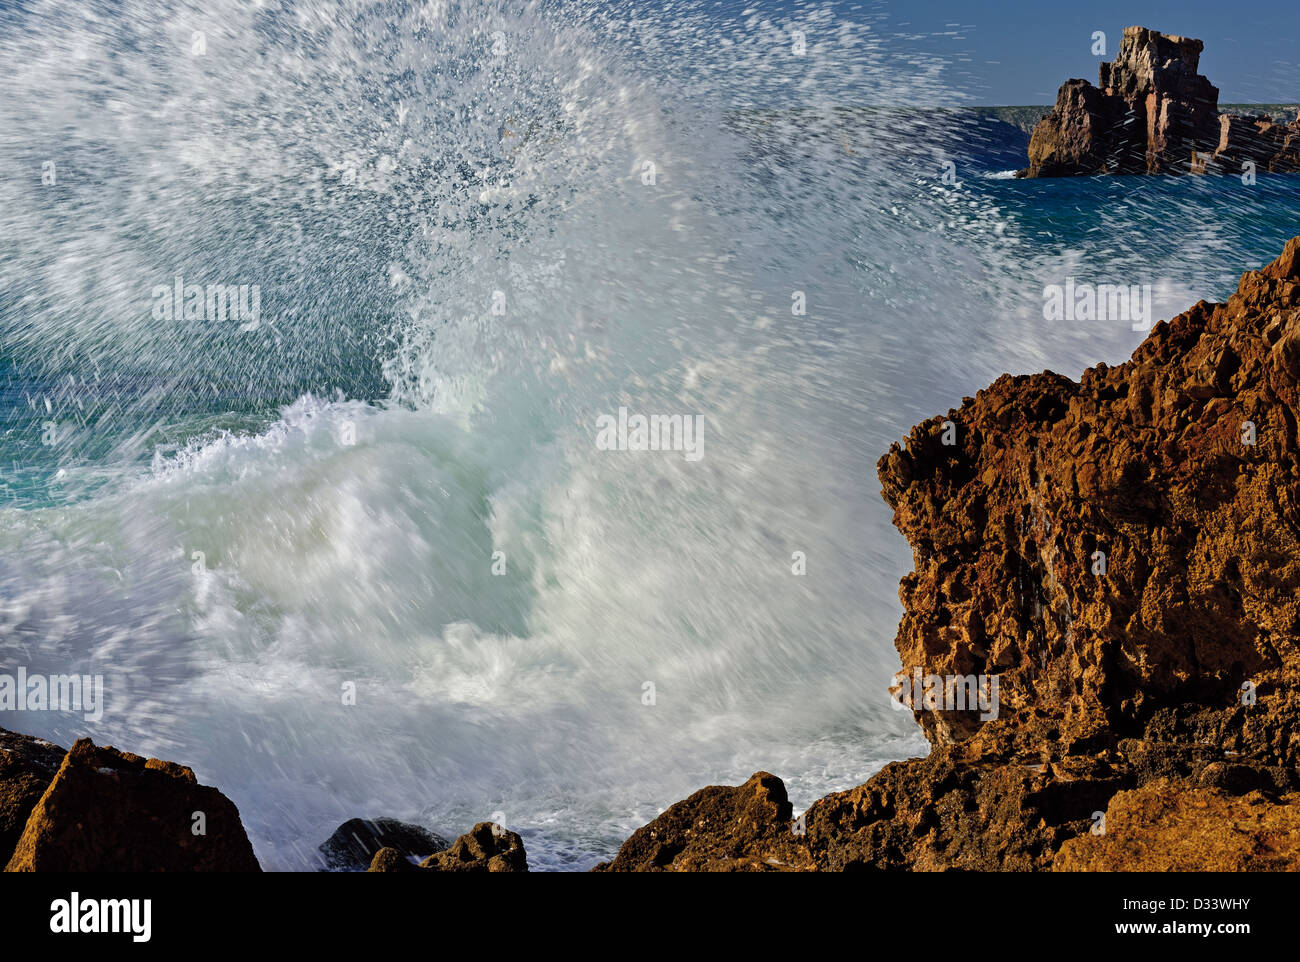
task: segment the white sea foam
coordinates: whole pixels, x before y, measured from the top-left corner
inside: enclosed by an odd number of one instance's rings
[[[29,715],[5,723],[67,743],[80,734],[188,764],[235,799],[267,867],[303,868],[337,822],[360,814],[419,818],[446,835],[501,811],[543,868],[585,868],[670,801],[764,767],[788,779],[797,808],[924,746],[910,720],[889,709],[898,580],[912,560],[878,495],[874,461],[906,429],[1002,372],[1123,355],[1136,341],[1128,330],[1046,331],[1030,308],[1053,273],[997,205],[943,185],[929,155],[912,152],[913,124],[836,113],[869,93],[883,103],[948,102],[935,70],[898,58],[885,22],[857,22],[819,5],[721,19],[704,4],[622,16],[595,5],[431,4],[425,8],[363,2],[152,4],[131,0],[110,11],[98,4],[38,3],[3,40],[2,154],[16,165],[58,160],[60,186],[0,180],[0,223],[25,243],[0,262],[13,302],[3,320],[6,349],[62,386],[33,388],[32,409],[71,419],[98,389],[110,401],[81,431],[109,450],[58,462],[69,498],[2,510],[0,644],[34,670],[103,672],[107,710],[98,726]],[[256,331],[154,323],[149,291],[179,274],[261,285],[263,323]],[[708,457],[597,451],[594,418],[620,408],[706,417]],[[233,409],[295,364],[329,372],[324,388],[369,365],[383,373],[383,390],[356,398],[306,391],[269,419],[189,411],[194,401],[234,393]],[[796,60],[787,49],[795,25],[808,34],[809,54]],[[192,54],[192,31],[205,32],[206,54]]]

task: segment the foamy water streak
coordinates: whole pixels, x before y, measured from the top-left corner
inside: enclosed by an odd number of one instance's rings
[[[940,182],[942,127],[919,131],[915,114],[846,114],[841,105],[951,102],[936,64],[901,60],[887,25],[818,6],[720,16],[694,4],[621,16],[594,4],[38,4],[6,33],[0,152],[32,177],[0,180],[4,352],[14,371],[15,476],[0,526],[3,657],[38,671],[101,671],[109,710],[93,729],[69,717],[28,713],[11,724],[66,743],[81,734],[189,764],[236,800],[266,866],[301,869],[336,823],[353,815],[417,817],[446,835],[494,815],[524,834],[535,867],[585,868],[663,806],[702,786],[766,768],[787,778],[798,807],[922,746],[909,720],[888,708],[898,578],[912,563],[879,498],[873,463],[895,437],[999,372],[1131,349],[1135,336],[1119,328],[1081,346],[1008,301],[1059,270],[1050,256],[1026,267],[1030,242],[996,204]],[[197,283],[260,284],[263,324],[157,320],[150,291],[180,275]],[[619,410],[704,417],[704,457],[597,449],[596,418]],[[59,444],[39,445],[40,423],[72,425]],[[58,184],[39,186],[43,161],[56,162]]]

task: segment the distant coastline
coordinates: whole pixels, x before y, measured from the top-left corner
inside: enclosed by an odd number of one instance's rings
[[[1018,128],[1027,134],[1031,134],[1035,126],[1052,111],[1050,105],[1010,105],[945,108],[971,112],[978,116],[992,118]],[[1276,123],[1284,123],[1295,117],[1300,108],[1300,102],[1278,102],[1274,103],[1226,103],[1218,105],[1221,113],[1243,116],[1264,116]]]

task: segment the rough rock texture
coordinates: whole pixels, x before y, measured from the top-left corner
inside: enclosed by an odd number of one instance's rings
[[[1027,175],[1033,177],[1044,177],[1099,174],[1111,172],[1117,163],[1112,159],[1112,133],[1123,121],[1123,113],[1117,102],[1083,79],[1070,79],[1060,88],[1056,105],[1050,115],[1039,122],[1032,131],[1029,149],[1030,166]],[[1138,172],[1135,168],[1112,172]]]
[[[381,848],[373,857],[367,871],[372,872],[415,872],[420,870],[401,852],[393,848]]]
[[[862,786],[818,800],[803,816],[804,835],[792,839],[781,828],[790,818],[780,781],[762,772],[740,789],[704,789],[634,834],[608,868],[709,869],[774,866],[821,869],[1038,870],[1053,868],[1300,868],[1295,832],[1300,803],[1300,353],[1300,237],[1264,270],[1247,272],[1227,304],[1202,303],[1154,329],[1126,364],[1096,366],[1076,382],[1054,373],[1002,378],[954,411],[919,425],[877,465],[884,495],[914,550],[914,569],[899,586],[904,609],[896,641],[904,672],[998,678],[997,719],[981,720],[978,710],[908,701],[933,749],[927,758],[892,763]],[[1106,836],[1090,834],[1105,818]]]
[[[1257,172],[1290,173],[1300,171],[1300,115],[1288,123],[1277,123],[1271,117],[1232,115],[1219,116],[1219,140],[1211,157],[1197,157],[1193,172],[1243,173],[1252,164]]]
[[[1107,174],[1241,172],[1246,161],[1271,172],[1295,171],[1300,122],[1280,126],[1267,117],[1246,118],[1218,113],[1218,89],[1197,71],[1203,45],[1200,40],[1167,35],[1140,26],[1126,27],[1115,61],[1100,64],[1098,86],[1076,78],[1061,86],[1054,110],[1034,128],[1029,147],[1029,166],[1021,176],[1040,177]]]
[[[1133,791],[1120,793],[1112,800],[1102,834],[1086,833],[1063,844],[1052,865],[1054,871],[1124,871],[1139,867],[1145,871],[1287,871],[1300,866],[1300,795],[1290,795],[1278,801],[1258,792],[1234,798],[1217,789],[1190,788],[1175,780],[1163,779]]]
[[[995,752],[986,757],[949,748],[936,748],[928,758],[890,764],[863,786],[818,800],[805,816],[811,853],[822,870],[1039,870],[1049,865],[1052,853],[1063,841],[1088,828],[1091,814],[1126,782],[1117,764],[1105,758],[1064,758],[1048,762],[1029,755],[1018,758]]]
[[[235,805],[215,788],[199,785],[192,770],[171,762],[145,758],[108,747],[97,747],[87,738],[74,743],[30,815],[5,871],[260,871]],[[206,817],[206,834],[194,835],[195,812]]]
[[[491,822],[477,823],[468,833],[457,838],[449,847],[426,858],[417,867],[412,865],[400,851],[386,847],[377,852],[369,867],[370,872],[425,870],[444,872],[528,872],[524,843],[519,835]]]
[[[0,729],[0,864],[8,862],[31,813],[57,772],[65,754],[64,750],[41,739]]]
[[[915,569],[899,588],[905,610],[896,642],[904,666],[939,675],[987,674],[999,677],[1000,718],[981,725],[976,713],[913,708],[935,750],[930,759],[893,766],[858,790],[820,801],[808,815],[809,836],[831,865],[1045,868],[1067,836],[1081,834],[1116,791],[1165,777],[1234,794],[1259,789],[1287,806],[1280,793],[1300,787],[1300,702],[1294,689],[1300,665],[1300,249],[1299,237],[1265,270],[1248,272],[1226,305],[1201,304],[1155,329],[1125,365],[1093,367],[1078,383],[1052,373],[1003,378],[955,411],[922,424],[879,462],[883,493],[914,550]],[[1236,830],[1225,820],[1202,830],[1229,837]],[[852,816],[823,825],[832,808],[850,808]]]
[[[670,808],[631,836],[611,862],[598,865],[598,871],[749,871],[794,870],[812,868],[800,827],[792,821],[792,808],[781,779],[761,771],[739,787],[713,786],[701,790]]]
[[[327,867],[333,870],[350,870],[365,871],[379,851],[386,848],[396,851],[401,856],[425,856],[447,849],[449,844],[445,839],[418,826],[389,818],[381,818],[370,820],[357,818],[349,820],[338,827],[326,841],[318,847]]]
[[[1300,269],[1300,237],[1265,271],[1247,273],[1227,305],[1198,304],[1185,314],[1157,325],[1126,365],[1090,369],[1078,384],[1053,373],[1001,379],[958,410],[915,427],[904,449],[896,444],[879,463],[883,492],[915,553],[915,569],[899,589],[905,608],[897,643],[904,664],[939,674],[990,673],[1000,678],[1001,717],[1053,722],[1064,741],[1095,741],[1100,733],[1143,734],[1153,741],[1203,741],[1293,769],[1300,761],[1300,739],[1290,732],[1298,704],[1292,686],[1300,664]],[[929,740],[940,745],[961,739],[978,725],[974,713],[918,711]],[[942,444],[946,421],[956,424],[956,445]],[[1250,682],[1257,704],[1242,704],[1242,685]]]

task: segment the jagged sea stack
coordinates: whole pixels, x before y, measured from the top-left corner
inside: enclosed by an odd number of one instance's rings
[[[1100,65],[1098,87],[1080,79],[1069,80],[1061,87],[1053,112],[1037,124],[1030,141],[1028,177],[1040,177],[1102,174],[1189,173],[1196,153],[1214,152],[1219,142],[1218,89],[1197,71],[1203,44],[1201,40],[1163,34],[1146,27],[1126,27],[1116,60]]]
[[[1278,173],[1300,171],[1300,117],[1288,124],[1275,124],[1271,118],[1218,113],[1218,89],[1198,71],[1202,40],[1168,35],[1136,25],[1125,29],[1117,59],[1100,65],[1098,86],[1073,78],[1061,87],[1053,111],[1035,126],[1029,147],[1029,167],[1019,173],[1026,177],[1090,176],[1104,174],[1135,174],[1240,173],[1248,169]]]

